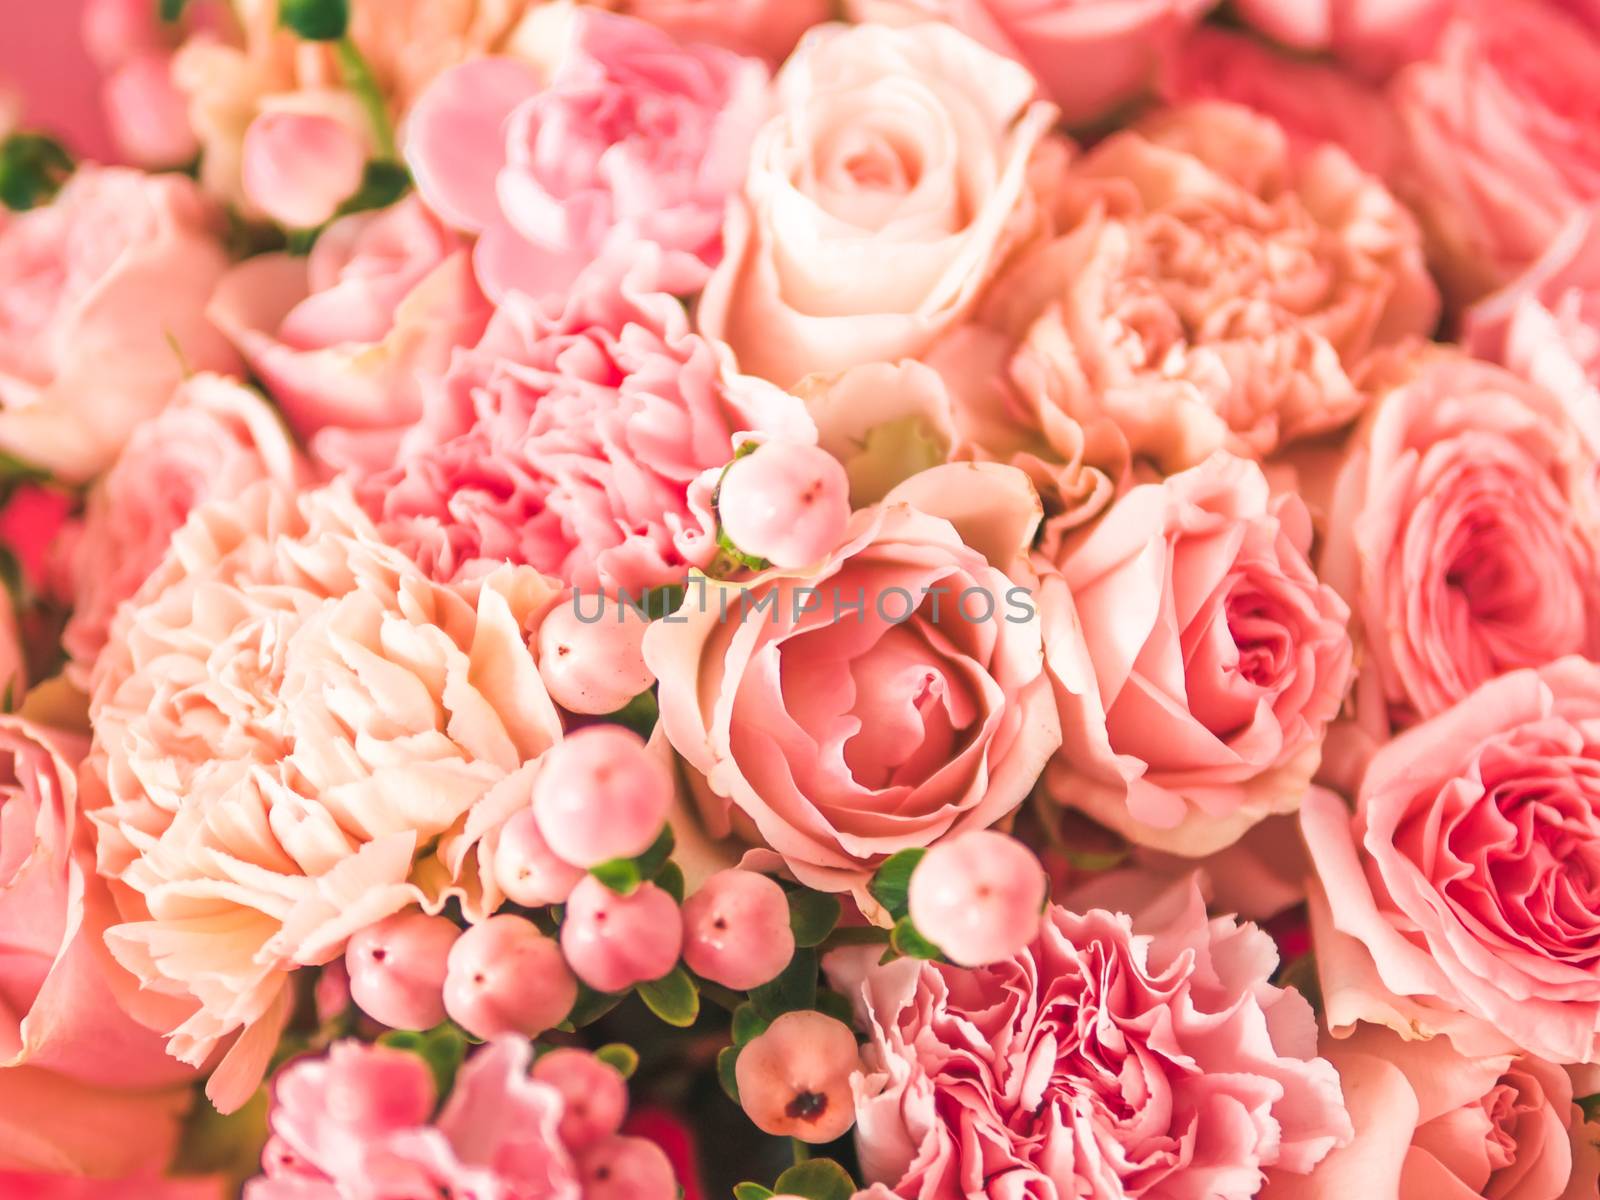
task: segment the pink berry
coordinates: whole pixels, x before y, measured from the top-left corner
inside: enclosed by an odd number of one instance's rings
[[[606,724],[581,729],[545,753],[534,785],[533,800],[540,831],[557,857],[584,869],[612,859],[635,857],[647,849],[660,834],[671,805],[673,782],[664,763],[647,751],[642,738],[622,726]]]
[[[444,1006],[450,1017],[475,1037],[488,1038],[504,1033],[518,1033],[531,1038],[564,1021],[577,999],[577,985],[556,943],[523,917],[504,913],[465,930],[450,953],[444,991]]]
[[[348,942],[345,961],[351,997],[360,1009],[374,1019],[393,1028],[419,1030],[439,1024],[445,1017],[443,994],[449,957],[462,931],[449,919],[412,910],[395,914],[355,934]]]
[[[540,1056],[533,1070],[533,1077],[554,1087],[562,1094],[564,1102],[560,1131],[562,1142],[574,1152],[619,1130],[627,1107],[627,1091],[625,1081],[619,1072],[586,1051],[564,1048]]]
[[[643,637],[650,623],[646,614],[637,607],[593,592],[577,594],[548,613],[538,630],[539,670],[552,700],[573,713],[599,715],[617,711],[653,684],[656,678],[645,663],[642,650]]]
[[[911,919],[918,932],[939,947],[956,964],[973,967],[1012,958],[1036,938],[1046,893],[1045,874],[1036,856],[1018,840],[991,830],[965,833],[936,844],[917,865],[910,879],[908,900]]]
[[[735,1074],[741,1107],[760,1130],[776,1136],[788,1136],[812,1143],[824,1143],[839,1137],[855,1122],[850,1077],[861,1066],[856,1041],[850,1029],[838,1020],[815,1011],[795,1011],[778,1016],[767,1029],[744,1046],[736,1059]]]
[[[787,898],[782,888],[769,877],[742,869],[728,869],[710,876],[684,904],[682,911],[684,931],[683,957],[690,969],[704,978],[741,992],[771,981],[789,963],[795,949]]]
[[[767,443],[732,464],[721,480],[717,507],[719,519],[730,540],[744,553],[765,559],[782,569],[797,569],[819,562],[838,545],[850,517],[849,480],[840,462],[815,445],[780,441]]]
[[[330,220],[340,204],[359,188],[365,168],[366,150],[357,132],[339,120],[319,114],[272,111],[259,114],[250,124],[241,143],[241,183],[246,197],[272,220],[293,228],[311,228]]]
[[[666,891],[646,882],[626,896],[618,894],[592,875],[577,883],[567,902],[561,933],[561,947],[570,966],[580,979],[601,992],[621,992],[641,982],[658,979],[670,972],[678,961],[682,939],[682,924],[676,903]]]
[[[680,1192],[670,1162],[662,1149],[651,1141],[636,1137],[612,1136],[595,1143],[583,1152],[578,1163],[584,1200],[673,1200]]]
[[[493,856],[493,877],[503,893],[516,904],[537,907],[564,902],[574,886],[584,875],[584,871],[562,860],[550,849],[541,832],[532,808],[517,812],[501,829]]]

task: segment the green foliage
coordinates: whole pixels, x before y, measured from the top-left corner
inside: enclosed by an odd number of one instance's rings
[[[322,42],[337,41],[345,36],[350,18],[349,0],[279,0],[279,23],[303,39]]]
[[[796,1165],[781,1174],[774,1185],[778,1193],[805,1197],[809,1200],[850,1200],[856,1189],[851,1176],[836,1161],[825,1158],[815,1158]]]
[[[840,901],[834,896],[805,889],[789,892],[790,923],[797,947],[808,948],[820,945],[835,928],[841,913]]]
[[[468,1045],[467,1036],[454,1024],[448,1021],[426,1031],[392,1030],[378,1037],[379,1044],[416,1054],[426,1062],[434,1076],[439,1096],[443,1097],[449,1092],[457,1072],[465,1058]]]
[[[896,853],[883,862],[869,883],[869,892],[889,913],[897,921],[907,915],[909,882],[913,871],[926,853],[923,848],[913,848]]]
[[[0,143],[0,203],[15,211],[24,211],[48,203],[71,175],[74,167],[72,158],[57,140],[41,133],[17,132]]]
[[[661,979],[640,984],[636,990],[647,1007],[660,1019],[673,1026],[684,1028],[694,1024],[700,1010],[699,989],[681,964]]]
[[[759,1016],[769,1021],[787,1012],[811,1009],[815,1003],[818,987],[818,956],[815,950],[801,948],[782,972],[770,982],[752,990],[749,994],[752,1007]]]
[[[614,1068],[625,1079],[631,1078],[637,1070],[639,1062],[638,1052],[632,1047],[623,1043],[610,1043],[602,1046],[594,1052],[597,1059]]]

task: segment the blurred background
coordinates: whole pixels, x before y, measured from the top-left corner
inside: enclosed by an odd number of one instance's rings
[[[99,75],[84,50],[79,27],[85,0],[0,0],[0,132],[20,123],[60,137],[78,156],[104,161],[111,155],[109,138],[101,106]]]

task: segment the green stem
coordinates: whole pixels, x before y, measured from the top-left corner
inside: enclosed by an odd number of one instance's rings
[[[806,1143],[796,1138],[791,1139],[793,1158],[795,1165],[799,1165],[809,1161],[812,1157],[811,1147]]]
[[[357,97],[368,117],[375,139],[379,158],[389,160],[398,159],[397,147],[386,104],[369,65],[349,33],[335,43],[336,55],[345,84]]]
[[[745,996],[721,985],[702,979],[696,981],[702,995],[730,1013],[736,1011],[746,1000]]]

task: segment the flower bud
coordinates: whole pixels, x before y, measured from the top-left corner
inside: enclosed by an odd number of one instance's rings
[[[627,1106],[627,1086],[619,1072],[587,1051],[562,1047],[541,1056],[533,1069],[533,1077],[556,1088],[565,1099],[559,1135],[566,1146],[575,1152],[620,1130]]]
[[[682,925],[677,905],[668,893],[651,883],[642,884],[626,896],[616,893],[591,875],[579,882],[568,899],[561,931],[561,948],[572,971],[587,984],[602,992],[621,992],[637,984],[666,976],[677,964],[682,940]]]
[[[255,117],[244,134],[241,152],[241,181],[246,197],[269,218],[291,228],[316,228],[333,217],[341,204],[360,188],[365,169],[366,153],[362,138],[346,124],[326,115],[271,110]]]
[[[445,1016],[443,997],[447,959],[461,932],[451,920],[413,910],[393,915],[352,935],[347,947],[345,964],[349,977],[350,996],[363,1012],[391,1028],[421,1030],[437,1025]]]
[[[838,1020],[815,1011],[795,1011],[778,1016],[769,1027],[742,1048],[735,1063],[735,1077],[741,1105],[758,1128],[775,1136],[790,1136],[809,1143],[826,1143],[842,1135],[855,1122],[850,1077],[861,1066],[856,1041],[850,1029]]]
[[[131,58],[108,75],[103,86],[104,106],[115,142],[129,161],[150,169],[177,167],[194,158],[200,150],[198,138],[190,123],[187,102],[171,78],[172,56],[163,52],[151,52]]]
[[[503,914],[465,930],[450,951],[444,991],[444,1007],[451,1018],[474,1036],[486,1039],[504,1033],[518,1033],[531,1038],[564,1021],[577,999],[577,985],[556,943],[519,915]]]
[[[503,893],[514,903],[528,907],[537,907],[564,902],[577,882],[584,876],[585,872],[561,859],[551,850],[540,831],[534,812],[531,807],[514,814],[501,829],[493,856],[493,877]]]
[[[563,860],[585,869],[613,859],[635,857],[650,847],[661,831],[671,804],[673,784],[664,764],[648,752],[638,735],[618,725],[596,725],[577,731],[544,754],[533,790],[533,803],[540,830],[551,849]]]
[[[578,1164],[584,1200],[672,1200],[679,1195],[679,1188],[669,1160],[659,1146],[643,1138],[612,1136],[595,1143],[580,1155]]]
[[[650,622],[646,614],[634,606],[600,594],[586,595],[578,593],[549,613],[538,630],[539,670],[552,699],[570,712],[593,716],[614,712],[651,686],[656,679],[643,660],[642,641]]]
[[[788,900],[782,888],[770,878],[751,871],[730,868],[711,875],[683,905],[684,959],[689,968],[704,978],[742,992],[770,981],[781,972],[794,955],[795,943],[790,924]]]
[[[917,931],[957,964],[972,967],[1012,958],[1036,938],[1046,895],[1045,874],[1035,855],[1018,840],[997,832],[985,830],[967,833],[936,843],[916,866],[909,883],[908,903],[911,920]]]
[[[820,561],[839,544],[850,516],[848,475],[838,461],[818,446],[774,440],[732,463],[720,482],[717,505],[719,519],[728,538],[745,554],[762,558],[783,569],[798,569]]]

